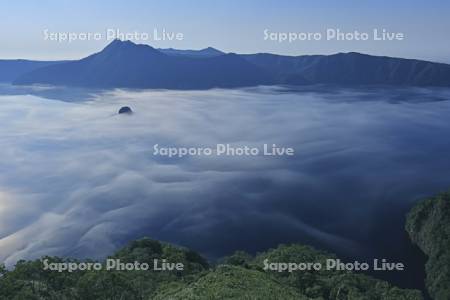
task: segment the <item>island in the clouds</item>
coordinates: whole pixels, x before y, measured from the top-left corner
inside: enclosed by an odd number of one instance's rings
[[[317,84],[362,85],[427,86],[450,86],[450,65],[418,60],[366,55],[352,52],[329,55],[286,56],[271,54],[244,54],[224,53],[213,48],[198,50],[155,49],[148,45],[136,44],[129,41],[115,40],[99,52],[79,60],[56,62],[42,62],[18,60],[0,60],[0,81],[23,85],[41,84],[104,88],[147,88],[190,89],[229,88],[263,85],[304,85]]]

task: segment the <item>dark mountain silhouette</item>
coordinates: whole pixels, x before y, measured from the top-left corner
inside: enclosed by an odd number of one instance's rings
[[[60,61],[35,61],[19,59],[14,60],[0,60],[0,82],[11,82],[21,75],[42,67],[57,63],[60,63]]]
[[[204,89],[216,87],[227,87],[252,86],[260,84],[271,84],[273,81],[269,73],[250,63],[236,54],[228,54],[200,59],[183,56],[169,56],[147,45],[137,45],[129,41],[124,42],[115,40],[100,52],[80,60],[44,67],[33,71],[19,77],[14,83],[19,84],[46,84],[95,87],[161,88],[176,89]]]
[[[102,88],[113,87],[185,89],[205,89],[217,87],[227,88],[262,85],[288,84],[293,85],[321,84],[358,85],[435,86],[450,86],[450,65],[417,60],[367,55],[358,53],[341,53],[327,56],[323,55],[301,56],[285,56],[270,54],[255,54],[239,55],[231,53],[225,54],[213,48],[198,50],[155,49],[147,45],[137,45],[129,41],[115,40],[100,52],[79,60],[54,64],[35,69],[20,75],[13,83],[18,84],[46,84]]]
[[[377,56],[373,56],[352,52],[350,53],[340,53],[327,56],[323,55],[301,56],[294,57],[269,54],[261,54],[241,55],[248,61],[264,69],[274,75],[280,84],[334,84],[357,85],[371,84],[390,85],[438,86],[450,86],[450,65],[417,60]]]
[[[171,48],[163,49],[159,48],[158,50],[163,53],[168,55],[177,56],[185,56],[203,58],[208,57],[212,57],[222,55],[226,53],[211,47],[210,47],[199,50],[180,50]]]

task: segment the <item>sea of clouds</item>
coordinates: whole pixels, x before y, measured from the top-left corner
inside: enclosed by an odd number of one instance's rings
[[[11,266],[18,260],[53,255],[99,258],[105,257],[130,240],[146,236],[190,247],[211,258],[216,258],[238,249],[260,251],[279,243],[298,242],[309,243],[351,256],[401,255],[404,250],[403,216],[410,206],[420,198],[450,187],[450,121],[450,89],[341,89],[321,87],[296,90],[263,87],[249,89],[197,91],[131,90],[90,91],[45,88],[19,89],[3,85],[0,89],[0,260]],[[153,144],[187,147],[208,147],[220,143],[254,146],[273,143],[295,149],[294,157],[195,157],[171,158],[152,155]],[[124,105],[131,106],[133,115],[118,115],[117,110]]]

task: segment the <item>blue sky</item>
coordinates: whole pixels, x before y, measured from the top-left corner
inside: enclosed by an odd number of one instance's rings
[[[105,32],[107,28],[117,28],[124,32],[136,31],[153,33],[153,30],[183,33],[183,41],[157,41],[151,40],[143,42],[156,47],[170,47],[184,49],[198,49],[210,46],[229,52],[245,53],[268,52],[291,55],[314,54],[325,54],[354,51],[373,54],[425,59],[437,61],[450,62],[450,40],[448,36],[450,29],[450,3],[439,0],[424,1],[410,0],[368,2],[359,0],[323,1],[250,0],[246,1],[229,0],[225,1],[142,1],[138,0],[114,1],[23,0],[12,2],[3,1],[0,5],[0,33],[1,39],[0,58],[59,59],[70,59],[83,57],[102,48],[107,44],[106,40],[77,41],[70,43],[44,40],[44,30],[47,29],[51,32]],[[405,33],[404,41],[328,41],[324,39],[320,41],[298,41],[290,43],[264,40],[264,30],[271,32],[323,32],[328,28],[338,28],[346,32],[372,32],[373,28]]]

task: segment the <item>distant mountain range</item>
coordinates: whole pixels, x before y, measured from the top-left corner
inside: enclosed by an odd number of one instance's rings
[[[42,67],[61,62],[55,61],[34,61],[28,60],[19,59],[15,60],[0,60],[0,82],[11,82],[23,74],[27,73],[41,67]]]
[[[208,55],[200,59],[191,55],[182,55],[180,51],[175,55],[169,55],[147,45],[137,45],[129,41],[124,41],[115,40],[100,52],[79,60],[55,64],[36,69],[20,76],[15,80],[13,84],[45,84],[92,87],[164,88],[171,89],[205,89],[215,87],[227,87],[252,86],[262,84],[272,84],[273,80],[269,72],[262,72],[260,68],[235,54],[226,54],[215,56]]]
[[[262,85],[299,85],[322,84],[355,85],[435,86],[450,86],[450,65],[417,60],[367,55],[353,52],[330,55],[286,56],[271,54],[244,54],[224,53],[211,47],[200,50],[156,49],[146,45],[140,45],[127,41],[115,40],[99,52],[82,59],[71,61],[45,62],[18,60],[0,60],[0,81],[13,83],[17,85],[43,84],[103,88],[117,87],[130,88],[204,89],[217,87],[226,88]]]
[[[199,50],[181,50],[170,48],[165,49],[159,48],[157,50],[164,53],[165,54],[175,56],[181,56],[200,57],[198,58],[207,57],[212,57],[222,55],[226,54],[225,53],[221,51],[211,47],[210,47]]]

